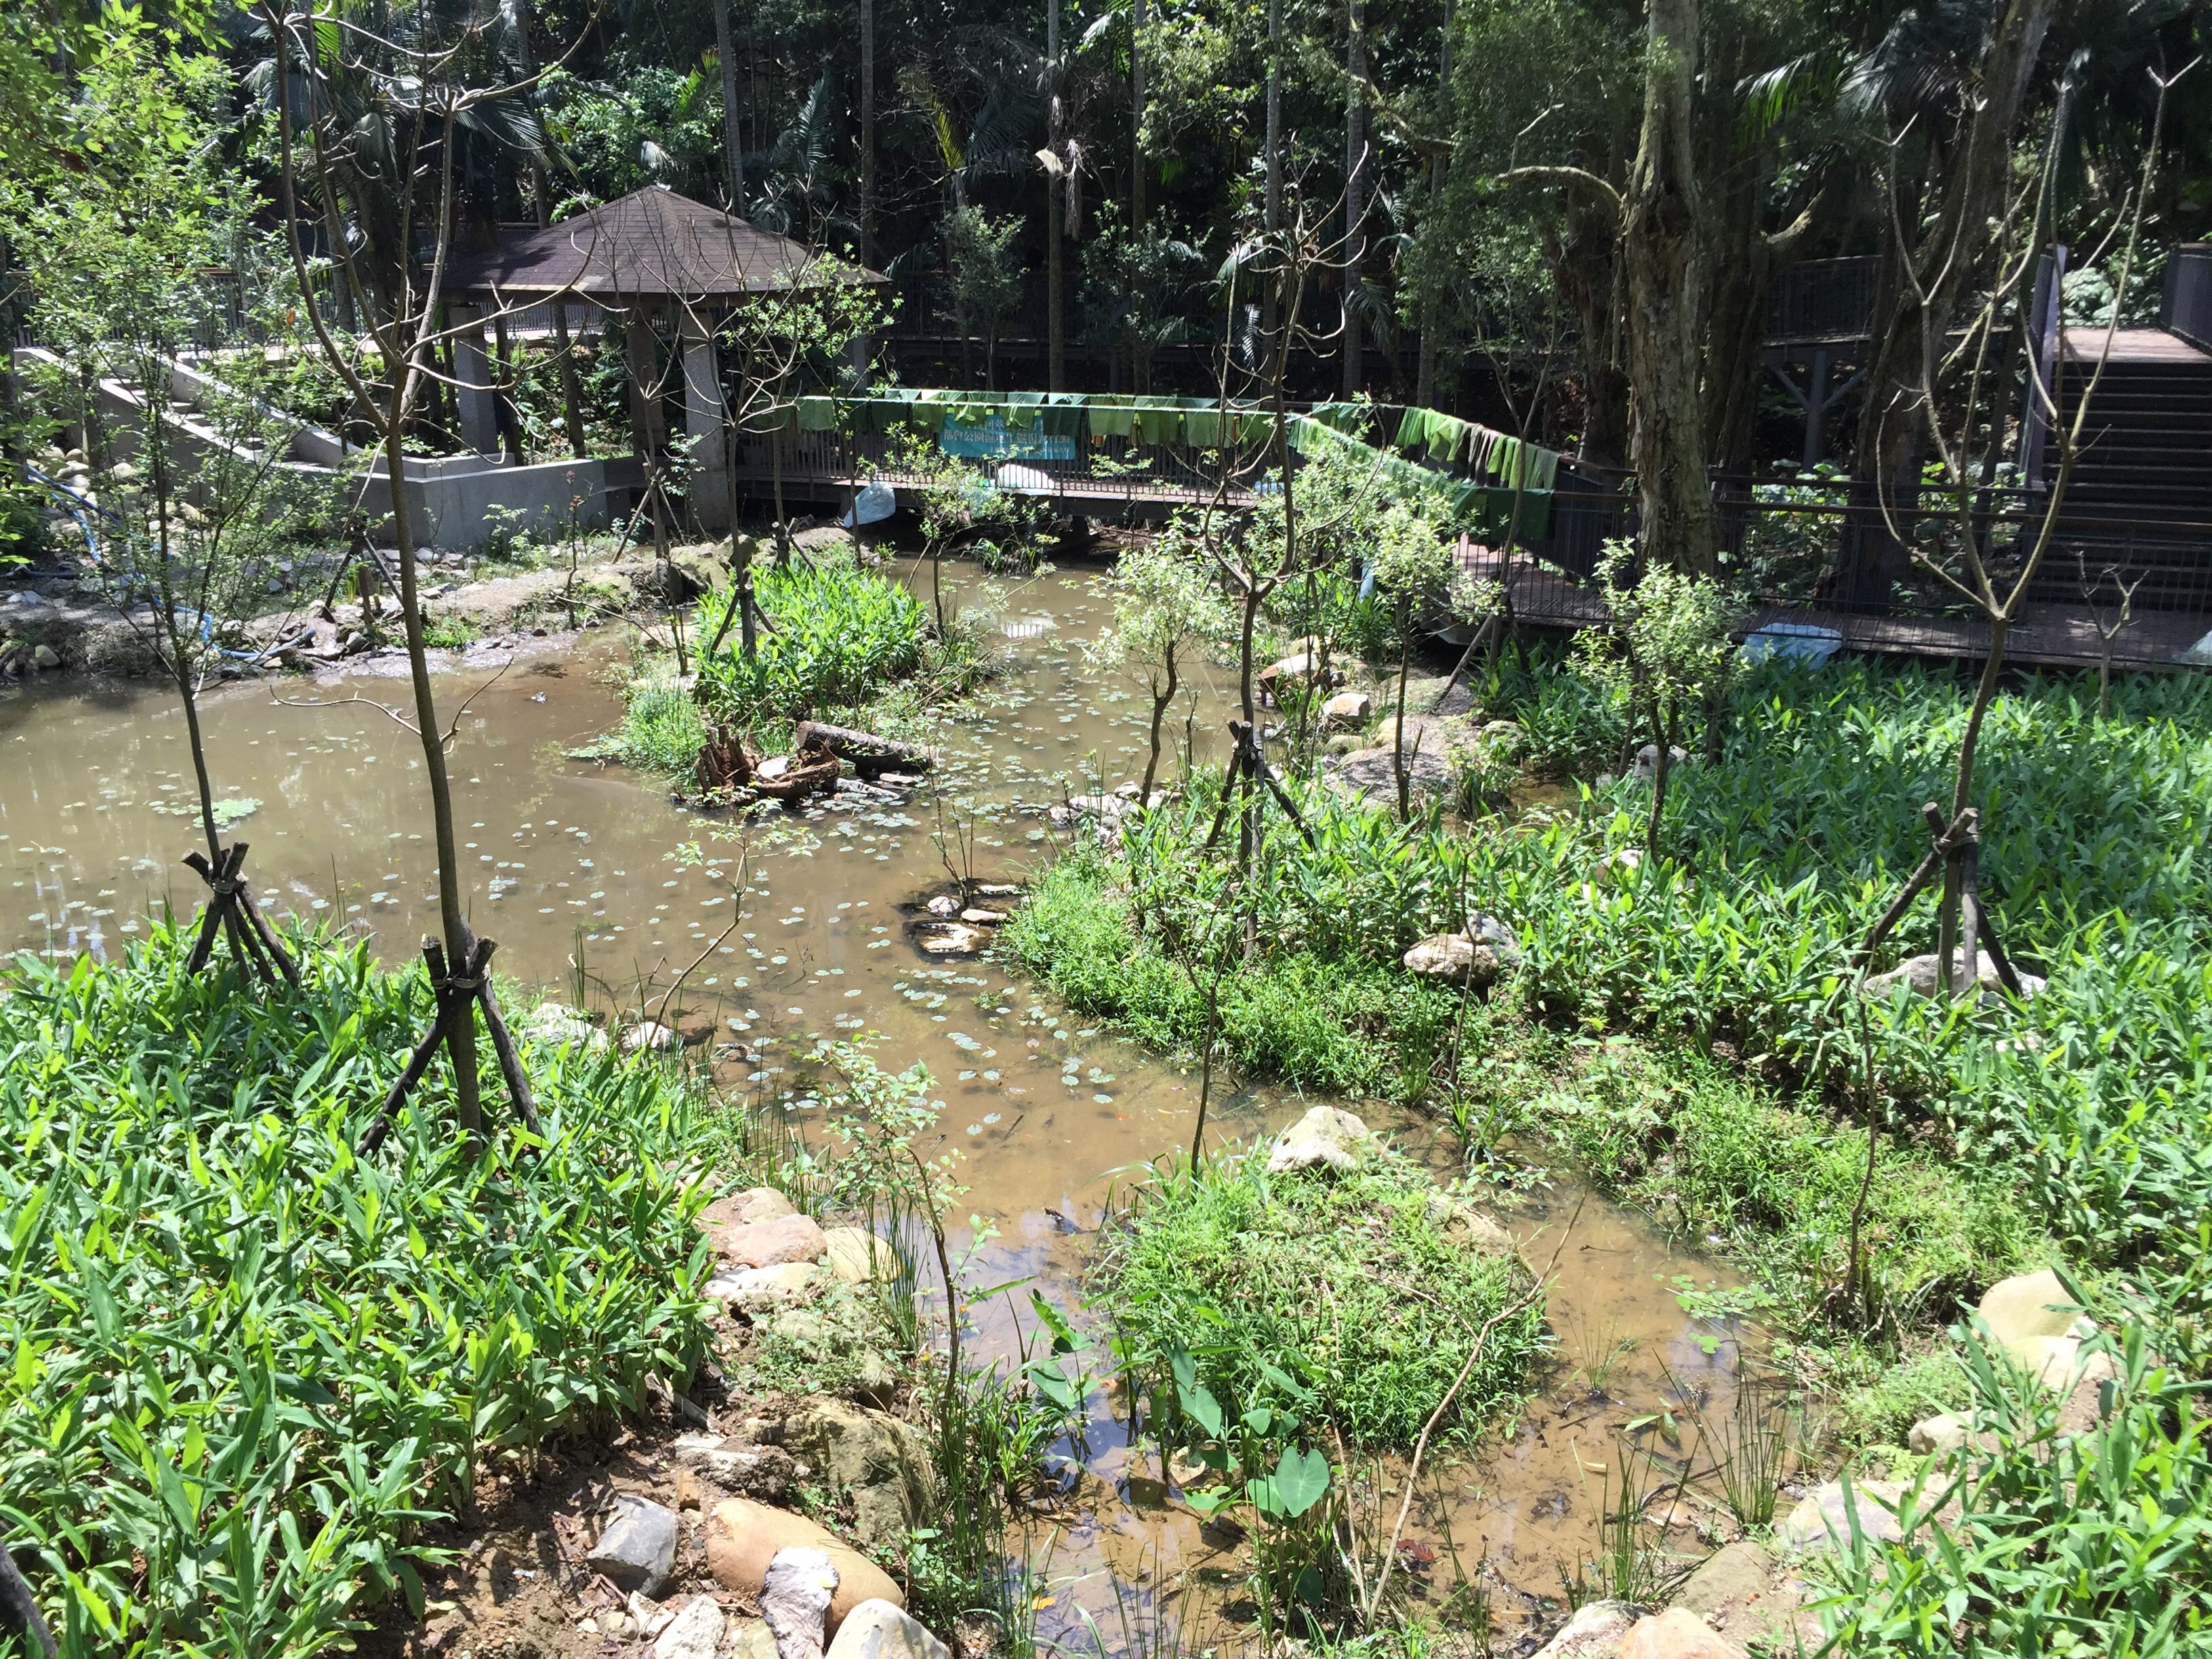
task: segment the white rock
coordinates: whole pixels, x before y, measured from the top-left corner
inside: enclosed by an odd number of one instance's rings
[[[938,895],[928,900],[927,908],[930,914],[936,916],[947,918],[957,915],[962,908],[960,900],[951,895]]]
[[[650,1020],[631,1027],[624,1032],[622,1045],[623,1052],[633,1054],[644,1051],[665,1052],[674,1048],[681,1042],[679,1034],[672,1029]]]
[[[1402,966],[1416,977],[1455,985],[1469,985],[1477,989],[1486,988],[1498,976],[1500,963],[1492,950],[1463,934],[1435,934],[1421,939],[1403,954]]]
[[[828,1245],[827,1265],[837,1279],[848,1283],[863,1283],[891,1271],[892,1256],[890,1245],[881,1241],[866,1229],[855,1226],[840,1226],[824,1230]]]
[[[1607,1601],[1586,1603],[1552,1639],[1534,1656],[1534,1659],[1612,1659],[1637,1618],[1634,1610],[1626,1602]]]
[[[705,1285],[705,1295],[748,1314],[799,1304],[809,1300],[826,1286],[828,1279],[817,1263],[800,1261],[719,1273]]]
[[[775,756],[764,759],[757,771],[757,775],[763,779],[772,780],[781,777],[789,771],[791,764],[790,756]]]
[[[902,1609],[888,1601],[874,1599],[860,1603],[847,1615],[829,1650],[830,1659],[951,1659],[946,1645]]]
[[[1006,921],[1006,913],[978,907],[969,907],[960,911],[960,921],[974,926],[995,926]]]
[[[61,665],[61,658],[54,647],[48,644],[41,643],[35,647],[33,652],[33,659],[36,666],[43,670],[58,668]]]
[[[1875,1000],[1887,1000],[1899,984],[1906,984],[1914,996],[1934,997],[1941,980],[1935,952],[1909,958],[1894,970],[1869,978],[1865,985],[1865,994]],[[1986,1003],[2002,1002],[2007,995],[1991,957],[1985,951],[1977,951],[1973,981],[1966,979],[1963,953],[1954,960],[1954,993],[1961,994],[1978,985],[1981,1000]],[[2045,989],[2047,981],[2042,976],[2015,969],[2025,998],[2033,998]]]
[[[652,1648],[653,1659],[714,1659],[720,1646],[726,1620],[713,1595],[696,1595],[661,1631]]]
[[[1894,1511],[1905,1488],[1902,1482],[1854,1480],[1847,1491],[1840,1481],[1827,1481],[1810,1492],[1777,1528],[1776,1538],[1786,1549],[1820,1550],[1849,1543],[1854,1516],[1860,1534],[1873,1541],[1895,1540],[1902,1532]]]
[[[775,1638],[778,1659],[822,1659],[825,1627],[833,1594],[840,1581],[838,1571],[822,1549],[793,1546],[777,1552],[764,1574],[759,1601],[763,1617]]]
[[[1282,1133],[1270,1156],[1267,1167],[1271,1172],[1320,1168],[1353,1170],[1375,1144],[1371,1133],[1358,1116],[1337,1108],[1316,1105]]]
[[[957,954],[981,951],[987,942],[986,936],[979,930],[965,923],[947,923],[920,941],[921,950],[931,954]]]
[[[1658,750],[1656,744],[1646,744],[1638,752],[1629,775],[1632,779],[1651,780],[1656,773]],[[1678,744],[1669,748],[1669,769],[1686,764],[1689,757],[1686,751]]]
[[[1968,1434],[1966,1424],[1950,1414],[1941,1413],[1914,1424],[1908,1434],[1908,1449],[1916,1455],[1927,1455],[1956,1449],[1965,1444]]]

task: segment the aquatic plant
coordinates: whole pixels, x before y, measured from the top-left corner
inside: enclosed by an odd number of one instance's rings
[[[1150,1395],[1154,1419],[1172,1443],[1184,1430],[1174,1356],[1190,1356],[1194,1376],[1219,1401],[1279,1407],[1337,1427],[1354,1446],[1410,1449],[1468,1358],[1474,1334],[1526,1288],[1527,1273],[1510,1252],[1475,1249],[1450,1233],[1463,1212],[1411,1164],[1382,1152],[1358,1173],[1268,1172],[1263,1154],[1234,1153],[1192,1163],[1180,1154],[1128,1194],[1094,1270],[1094,1288],[1115,1322],[1116,1357],[1127,1374]],[[1527,1362],[1541,1340],[1541,1308],[1532,1305],[1493,1334],[1455,1399],[1447,1430],[1462,1437],[1518,1395]]]
[[[860,709],[891,682],[913,673],[922,665],[928,612],[903,586],[884,574],[860,568],[848,553],[827,553],[763,569],[757,580],[757,605],[769,624],[750,657],[720,626],[723,614],[734,601],[729,592],[711,592],[701,599],[696,625],[702,639],[726,634],[723,646],[700,662],[696,697],[712,717],[745,725]]]
[[[453,1123],[444,1079],[427,1080],[374,1160],[350,1150],[428,1013],[424,975],[374,969],[364,947],[302,950],[304,990],[240,999],[229,975],[185,975],[189,939],[161,926],[123,959],[54,967],[22,956],[0,971],[0,1197],[9,1220],[0,1303],[0,1518],[69,1656],[214,1651],[297,1656],[330,1649],[395,1589],[420,1605],[418,1565],[439,1560],[423,1523],[469,1502],[479,1474],[557,1434],[596,1431],[641,1406],[648,1376],[685,1378],[703,1348],[703,1247],[690,1219],[706,1194],[679,1183],[697,1115],[666,1069],[579,1048],[525,1047],[544,1133],[489,1130],[480,1149]]]

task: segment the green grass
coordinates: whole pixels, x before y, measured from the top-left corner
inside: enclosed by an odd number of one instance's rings
[[[701,709],[687,689],[670,674],[649,673],[633,679],[625,690],[623,721],[604,749],[627,765],[669,779],[689,779],[709,735]]]
[[[1717,1249],[1748,1267],[1797,1308],[1810,1307],[1848,1275],[1850,1222],[1865,1174],[1867,1136],[1858,1125],[1837,1122],[1811,1103],[1793,1107],[1722,1066],[1689,1054],[1661,1054],[1630,1039],[1575,1044],[1547,1088],[1528,1101],[1519,1123],[1564,1146],[1604,1188],[1629,1199],[1707,1250]],[[1879,1148],[1861,1239],[1880,1302],[1900,1328],[1923,1325],[1972,1300],[1986,1285],[2039,1261],[2047,1249],[2008,1179],[1885,1135]],[[1490,1056],[1476,1053],[1469,1063],[1486,1067]]]
[[[686,1377],[703,1350],[702,1244],[690,1220],[708,1194],[678,1181],[699,1133],[693,1102],[664,1068],[604,1054],[525,1049],[546,1133],[539,1143],[501,1119],[481,1155],[455,1133],[443,1066],[436,1067],[375,1157],[351,1152],[431,1007],[423,975],[379,971],[364,951],[300,942],[307,989],[298,995],[240,986],[228,969],[187,977],[185,939],[160,929],[122,960],[56,969],[24,957],[0,970],[0,1195],[9,1265],[0,1299],[0,1520],[69,1655],[307,1654],[333,1645],[395,1586],[418,1598],[424,1522],[468,1504],[477,1474],[553,1437],[599,1431],[641,1406],[648,1376]]]
[[[1094,1283],[1115,1322],[1124,1368],[1159,1388],[1177,1349],[1196,1359],[1198,1377],[1233,1410],[1265,1401],[1332,1422],[1354,1443],[1370,1449],[1410,1448],[1468,1357],[1473,1334],[1526,1289],[1528,1276],[1514,1256],[1481,1252],[1446,1232],[1449,1212],[1425,1173],[1394,1156],[1376,1160],[1358,1174],[1267,1173],[1264,1153],[1177,1164],[1132,1194],[1127,1215],[1109,1232]],[[1469,1431],[1519,1397],[1528,1361],[1542,1342],[1540,1303],[1507,1319],[1494,1330],[1445,1425],[1456,1434]]]

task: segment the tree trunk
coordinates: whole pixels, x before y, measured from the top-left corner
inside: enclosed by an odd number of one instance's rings
[[[1177,690],[1179,666],[1176,650],[1171,645],[1165,654],[1165,688],[1155,692],[1150,726],[1150,750],[1138,798],[1140,804],[1149,804],[1152,796],[1162,749],[1162,732],[1164,717]]]
[[[859,220],[860,262],[864,267],[872,268],[875,254],[876,168],[875,23],[874,0],[859,0],[860,50]]]
[[[1590,192],[1569,192],[1562,234],[1547,251],[1555,283],[1577,319],[1581,337],[1583,419],[1578,458],[1599,468],[1626,470],[1629,449],[1629,384],[1622,360],[1620,222],[1617,212]]]
[[[1406,756],[1405,721],[1412,620],[1411,602],[1401,604],[1393,760],[1401,822],[1411,819],[1410,779]]]
[[[1364,379],[1360,325],[1354,307],[1365,249],[1364,230],[1365,214],[1366,146],[1363,83],[1367,72],[1364,28],[1365,0],[1347,0],[1346,66],[1348,82],[1345,114],[1345,208],[1346,240],[1341,273],[1341,392],[1348,399],[1357,395]]]
[[[732,26],[730,0],[714,0],[713,9],[721,86],[723,138],[730,211],[742,213],[744,196],[744,170],[736,58]],[[865,16],[867,0],[861,0]]]
[[[1142,135],[1146,96],[1146,85],[1141,46],[1146,25],[1147,0],[1132,0],[1130,71],[1132,119],[1132,164],[1129,230],[1133,240],[1140,235],[1146,220],[1146,167]]]
[[[1065,241],[1066,213],[1066,181],[1063,171],[1047,172],[1047,268],[1048,389],[1054,392],[1066,391]],[[1050,79],[1048,110],[1048,152],[1060,167],[1065,166],[1065,67],[1060,59],[1060,0],[1047,0],[1047,64]]]
[[[428,665],[416,561],[416,544],[404,482],[404,409],[416,366],[410,363],[398,375],[383,444],[390,484],[391,527],[398,568],[400,608],[407,647],[416,726],[431,797],[441,926],[447,960],[455,972],[463,972],[471,958],[474,940],[467,925],[447,757]],[[481,1133],[482,1121],[473,998],[447,1030],[448,1048],[453,1071],[457,1112],[463,1131],[473,1140]]]
[[[1706,317],[1703,212],[1695,172],[1692,118],[1700,0],[1651,0],[1644,120],[1624,214],[1630,363],[1633,383],[1632,452],[1642,511],[1642,540],[1646,558],[1688,573],[1711,574],[1715,546],[1705,437],[1702,374]]]
[[[1983,284],[1992,231],[2002,212],[2014,131],[2057,0],[2007,0],[1983,58],[1962,131],[1949,147],[1929,144],[1931,164],[1948,167],[1932,211],[1894,215],[1906,226],[1926,222],[1930,233],[1917,247],[1899,247],[1888,237],[1874,319],[1875,335],[1855,448],[1853,503],[1863,510],[1848,524],[1838,597],[1847,604],[1877,605],[1885,601],[1891,578],[1903,566],[1903,554],[1880,524],[1880,503],[1909,510],[1928,416],[1920,395],[1923,338],[1946,338],[1962,299]],[[1911,261],[1927,298],[1924,307],[1902,268]],[[1892,179],[1889,188],[1917,199],[1903,179]]]
[[[1279,69],[1282,0],[1268,0],[1267,30],[1266,112],[1263,155],[1264,175],[1263,211],[1265,229],[1271,239],[1281,228],[1282,179],[1280,153],[1281,127],[1281,91]],[[1271,340],[1278,320],[1274,284],[1267,283],[1263,289],[1262,331]]]

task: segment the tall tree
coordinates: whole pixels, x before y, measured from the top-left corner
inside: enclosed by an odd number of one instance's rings
[[[1630,362],[1634,381],[1632,452],[1642,511],[1642,539],[1649,559],[1686,573],[1710,574],[1716,552],[1705,446],[1703,370],[1707,270],[1703,205],[1697,173],[1692,119],[1700,18],[1698,0],[1650,0],[1643,129],[1622,210]]]
[[[1346,95],[1345,107],[1345,239],[1340,319],[1341,392],[1346,399],[1358,395],[1364,377],[1358,291],[1365,251],[1364,233],[1368,166],[1364,91],[1368,72],[1364,0],[1346,0]]]
[[[740,129],[740,108],[730,0],[714,0],[713,10],[722,99],[722,131],[729,209],[741,214],[744,209],[744,157]],[[867,12],[868,0],[861,0],[864,19]]]

